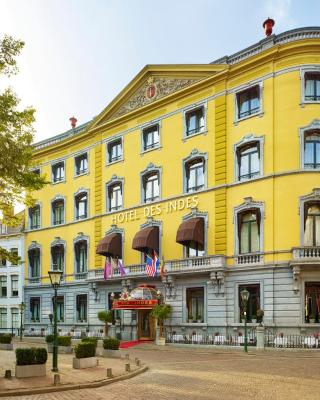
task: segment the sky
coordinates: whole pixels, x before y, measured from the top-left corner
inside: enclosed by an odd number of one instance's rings
[[[108,104],[135,76],[147,64],[195,64],[208,63],[223,56],[232,54],[264,38],[262,23],[268,17],[275,19],[274,33],[280,33],[294,28],[319,25],[320,0],[126,0],[0,0],[0,38],[5,34],[24,40],[25,46],[18,60],[19,74],[9,79],[0,78],[0,90],[9,85],[15,90],[21,100],[21,106],[32,106],[36,109],[35,142],[43,140],[71,129],[69,119],[73,114],[80,124],[90,120],[101,112]]]

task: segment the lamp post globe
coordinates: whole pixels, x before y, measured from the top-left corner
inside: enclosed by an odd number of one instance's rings
[[[58,270],[50,270],[52,271],[48,271],[48,273],[50,280],[52,286],[54,290],[53,307],[53,320],[54,326],[53,335],[54,337],[53,344],[52,369],[53,372],[58,372],[58,349],[57,326],[57,291],[60,285],[63,272]]]
[[[247,289],[243,289],[240,293],[244,312],[245,322],[245,328],[244,347],[244,351],[247,352],[248,350],[247,331],[247,306],[250,294],[248,290]]]

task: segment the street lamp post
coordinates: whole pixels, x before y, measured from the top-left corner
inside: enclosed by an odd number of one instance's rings
[[[240,292],[243,306],[245,321],[245,328],[244,347],[244,351],[247,352],[248,352],[248,348],[247,333],[247,305],[249,298],[250,294],[248,290],[244,289]]]
[[[19,304],[20,316],[20,341],[22,341],[23,329],[23,314],[25,310],[26,306],[24,302],[23,301]]]
[[[62,271],[57,270],[53,270],[48,272],[51,284],[54,290],[53,309],[53,315],[54,329],[53,333],[54,337],[53,344],[53,349],[52,368],[52,372],[58,372],[58,347],[57,326],[57,291],[60,285],[62,275]]]

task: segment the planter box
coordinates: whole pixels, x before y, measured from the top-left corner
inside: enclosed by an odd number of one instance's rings
[[[58,346],[58,354],[69,354],[73,352],[73,350],[72,346]],[[53,345],[49,344],[47,344],[47,349],[48,353],[53,353]]]
[[[16,365],[15,368],[15,374],[16,378],[20,378],[39,377],[46,376],[46,364],[37,364],[35,365],[26,365],[20,366]]]
[[[10,344],[0,344],[0,350],[13,350],[13,345],[12,343]]]
[[[121,358],[121,354],[120,350],[113,350],[107,349],[103,349],[102,352],[102,357],[115,358]]]
[[[79,359],[74,357],[73,360],[73,368],[78,369],[83,369],[88,368],[95,367],[98,365],[98,361],[97,357],[79,358]]]
[[[166,340],[165,337],[158,337],[160,338],[156,339],[156,345],[164,346],[166,344]]]

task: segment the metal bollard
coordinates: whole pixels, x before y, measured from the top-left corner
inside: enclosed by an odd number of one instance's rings
[[[113,377],[112,372],[112,368],[107,368],[107,376],[108,378],[112,378]]]
[[[4,378],[7,379],[11,379],[12,378],[11,371],[12,370],[5,370],[5,373]]]
[[[141,365],[141,360],[137,359],[136,362],[136,364],[139,368]]]
[[[126,372],[130,372],[130,364],[128,363],[126,364],[125,365],[125,370]]]
[[[129,354],[126,354],[125,357],[125,359],[129,360]]]
[[[54,386],[59,385],[60,385],[61,381],[60,383],[60,375],[58,374],[54,374]]]

